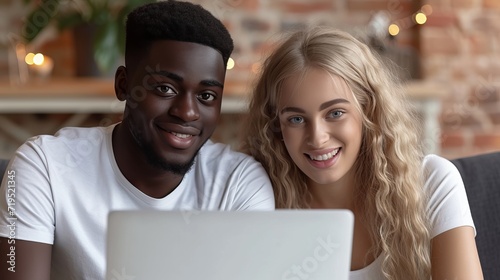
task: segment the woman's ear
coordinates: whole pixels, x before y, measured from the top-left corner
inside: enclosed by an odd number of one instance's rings
[[[115,94],[120,101],[125,101],[127,97],[127,71],[126,67],[122,66],[119,66],[116,71],[115,76],[115,81],[114,85],[115,89]]]

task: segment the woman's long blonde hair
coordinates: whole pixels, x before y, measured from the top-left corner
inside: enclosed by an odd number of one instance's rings
[[[352,91],[362,116],[363,128],[363,137],[360,152],[355,165],[356,207],[360,207],[374,243],[373,255],[384,255],[382,270],[388,279],[430,279],[430,242],[426,209],[426,197],[423,190],[422,156],[418,138],[418,129],[411,108],[394,76],[367,46],[348,34],[328,27],[318,27],[293,33],[266,60],[250,101],[248,118],[243,133],[242,150],[256,158],[266,169],[273,184],[277,208],[309,208],[308,202],[310,198],[306,182],[306,177],[294,163],[287,151],[281,137],[277,112],[277,103],[282,93],[280,87],[286,78],[305,71],[311,67],[323,69],[344,79]]]

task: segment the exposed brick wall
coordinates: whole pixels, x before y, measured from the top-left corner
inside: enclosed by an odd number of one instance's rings
[[[500,0],[494,0],[272,0],[192,0],[205,7],[222,20],[229,29],[235,42],[234,58],[237,66],[227,74],[227,82],[234,94],[246,94],[264,57],[272,48],[280,33],[309,25],[319,24],[332,25],[360,37],[367,31],[366,25],[375,12],[383,11],[404,28],[393,45],[398,48],[407,47],[419,50],[421,61],[421,77],[428,80],[439,81],[447,86],[449,94],[443,98],[441,119],[441,154],[449,158],[500,149]],[[6,35],[19,29],[25,11],[18,0],[1,0],[0,5],[0,78],[7,76],[7,54]],[[71,32],[66,32],[37,46],[37,51],[42,51],[55,59],[54,76],[70,76],[74,74],[74,62]],[[416,28],[411,16],[422,4],[431,4],[433,11],[426,24]],[[214,138],[222,141],[234,134],[219,129]]]
[[[394,20],[405,19],[407,31],[398,36],[398,43],[404,45],[417,46],[416,33],[408,16],[418,7],[413,0],[192,0],[191,2],[201,4],[224,22],[233,36],[236,47],[233,55],[237,60],[236,68],[228,73],[228,82],[239,83],[247,81],[252,69],[272,47],[272,43],[279,38],[280,33],[310,25],[331,25],[350,32],[359,37],[366,33],[366,25],[373,14],[378,11],[383,11]],[[47,38],[34,46],[28,46],[30,51],[44,52],[55,60],[54,76],[61,76],[72,75],[74,71],[71,32],[64,32],[60,36]],[[3,38],[8,33],[18,33],[23,19],[27,12],[21,1],[11,0],[2,0],[0,15],[0,30]],[[0,66],[5,68],[5,63],[0,60]],[[5,52],[5,47],[1,51]]]
[[[420,33],[422,66],[425,79],[440,81],[449,86],[449,95],[444,97],[441,117],[442,135],[442,146],[441,153],[445,156],[450,158],[460,156],[477,154],[496,150],[500,150],[500,1],[496,0],[429,0],[424,2],[433,6],[433,12],[429,19],[427,24],[423,26]]]

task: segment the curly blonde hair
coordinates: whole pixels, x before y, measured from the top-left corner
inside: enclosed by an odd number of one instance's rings
[[[350,88],[362,116],[363,134],[361,149],[354,167],[356,187],[356,207],[361,210],[368,226],[373,243],[373,255],[383,255],[382,272],[389,279],[430,279],[430,241],[427,216],[425,208],[427,198],[423,190],[422,154],[419,144],[418,129],[410,104],[405,100],[404,93],[395,76],[368,47],[347,33],[327,27],[318,27],[293,33],[266,59],[261,73],[253,92],[242,140],[242,150],[256,158],[266,169],[273,184],[277,208],[309,208],[310,195],[307,185],[307,178],[291,159],[281,138],[278,117],[277,103],[282,93],[280,89],[284,80],[293,75],[302,73],[313,66],[343,78]]]

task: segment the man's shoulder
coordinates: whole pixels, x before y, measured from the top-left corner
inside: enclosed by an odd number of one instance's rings
[[[89,141],[97,141],[102,140],[112,127],[64,127],[59,130],[53,135],[41,135],[35,136],[27,140],[27,142],[34,142],[39,144],[52,143],[61,143],[75,141],[80,141],[86,139]]]
[[[200,151],[199,156],[200,154],[200,160],[206,160],[211,161],[215,159],[218,161],[239,161],[237,162],[245,161],[256,162],[253,157],[238,151],[234,150],[234,148],[230,145],[222,143],[218,143],[208,140],[205,144]]]
[[[263,173],[265,172],[261,164],[251,156],[235,150],[231,145],[219,143],[215,143],[209,140],[200,151],[196,161],[196,165],[204,170],[210,170],[220,172],[227,172],[231,173],[236,172],[248,173],[255,172]]]
[[[56,132],[54,135],[41,135],[35,136],[29,139],[22,145],[17,150],[18,153],[29,154],[35,153],[40,154],[44,154],[46,157],[50,155],[65,154],[84,153],[88,154],[92,150],[100,150],[101,145],[106,145],[107,140],[112,131],[112,127],[91,127],[87,128],[81,127],[65,127]]]

